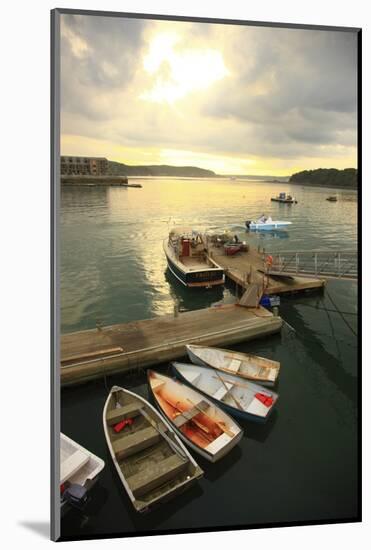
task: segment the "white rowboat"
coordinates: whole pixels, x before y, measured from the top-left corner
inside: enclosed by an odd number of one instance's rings
[[[189,357],[192,363],[203,366],[206,366],[235,375],[242,378],[250,380],[265,386],[273,386],[277,380],[280,369],[280,363],[276,361],[253,355],[217,348],[195,345],[186,345],[186,349]]]
[[[203,393],[214,400],[230,414],[248,420],[263,422],[267,420],[277,401],[279,395],[270,390],[246,380],[243,381],[239,378],[233,375],[225,374],[209,368],[195,365],[173,362],[172,365],[177,376],[183,381],[189,384],[195,389]]]

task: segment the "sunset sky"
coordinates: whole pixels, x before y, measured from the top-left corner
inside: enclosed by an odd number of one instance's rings
[[[165,21],[157,21],[77,15],[61,15],[61,153],[67,155],[103,156],[127,164],[167,164],[207,168],[221,174],[287,175],[303,169],[356,167],[356,101],[357,53],[356,32],[320,31]]]

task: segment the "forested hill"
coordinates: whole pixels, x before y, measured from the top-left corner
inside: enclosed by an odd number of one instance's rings
[[[310,185],[328,187],[334,187],[352,189],[357,189],[358,185],[358,171],[353,168],[348,168],[343,170],[333,169],[324,169],[311,170],[306,170],[296,173],[291,176],[289,181],[293,183],[299,183],[303,185]]]
[[[189,177],[216,177],[216,175],[213,171],[191,166],[183,166],[185,167],[162,165],[152,165],[146,166],[136,165],[138,166],[128,165],[113,161],[108,161],[109,167],[109,173],[112,175],[135,176],[158,176]]]

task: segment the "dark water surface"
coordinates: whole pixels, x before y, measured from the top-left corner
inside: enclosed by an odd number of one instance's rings
[[[211,464],[194,454],[205,473],[204,478],[193,488],[146,516],[135,513],[111,463],[103,434],[102,412],[107,392],[103,379],[62,391],[62,431],[105,460],[106,465],[85,516],[71,512],[62,522],[62,536],[67,537],[150,531],[165,531],[303,521],[355,519],[357,515],[357,342],[356,337],[357,287],[354,282],[332,280],[324,293],[281,299],[280,314],[295,332],[286,325],[281,334],[235,346],[239,350],[263,355],[281,361],[282,367],[277,390],[280,396],[276,410],[266,424],[241,423],[245,433],[241,443],[219,463]],[[289,185],[248,182],[158,179],[143,181],[143,189],[97,188],[63,189],[61,200],[61,273],[62,331],[67,332],[95,327],[97,323],[109,324],[153,317],[172,312],[175,299],[183,310],[197,309],[235,300],[233,287],[199,291],[185,289],[167,271],[161,244],[172,224],[180,224],[203,228],[235,226],[234,232],[247,239],[242,225],[246,219],[254,219],[263,212],[277,219],[293,221],[288,232],[249,236],[251,242],[272,251],[322,249],[356,250],[357,237],[357,196],[354,192]],[[144,375],[107,377],[107,387],[119,383],[147,397]],[[293,193],[300,203],[292,206],[269,202],[280,190]],[[344,313],[348,326],[334,309],[331,298]],[[330,203],[324,199],[330,194],[338,194],[338,203]]]

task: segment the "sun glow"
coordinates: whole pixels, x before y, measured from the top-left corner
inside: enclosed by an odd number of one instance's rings
[[[176,48],[180,38],[177,34],[161,34],[156,36],[151,43],[149,50],[143,61],[145,71],[154,77],[153,87],[139,97],[148,101],[173,103],[192,92],[206,89],[211,85],[229,74],[220,52],[214,49]]]

